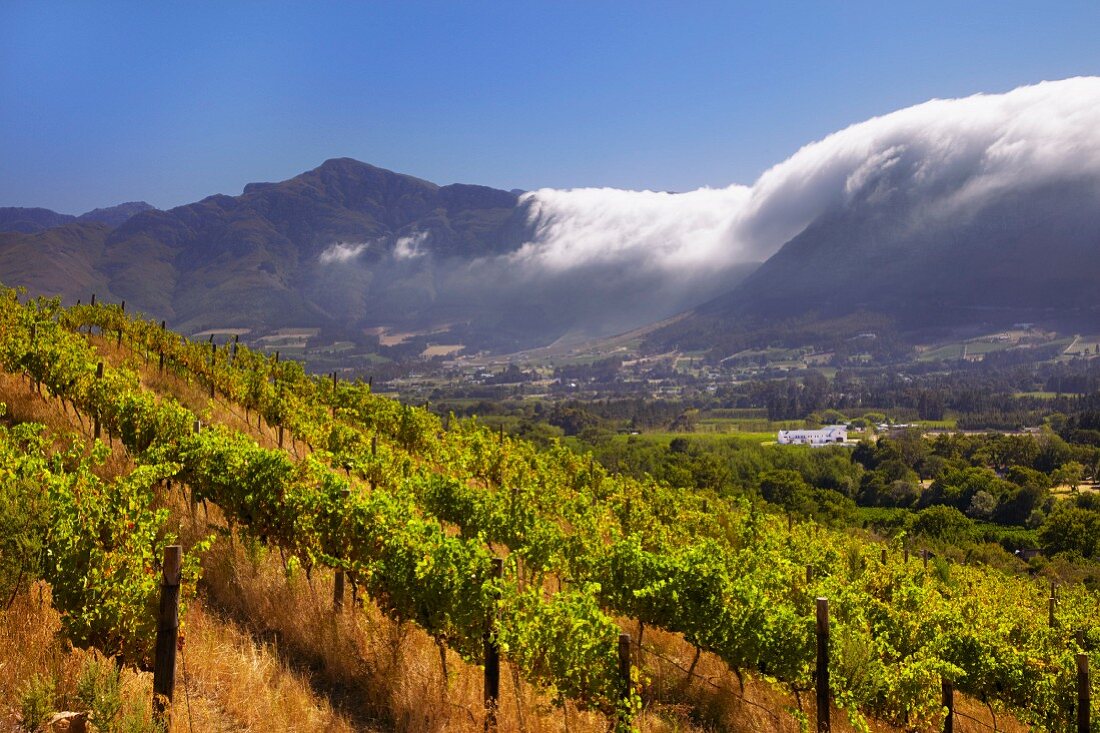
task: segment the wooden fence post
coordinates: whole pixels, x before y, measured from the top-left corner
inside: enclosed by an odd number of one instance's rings
[[[954,694],[953,683],[947,679],[943,679],[941,684],[942,690],[942,704],[946,711],[943,728],[944,733],[953,733],[954,711]]]
[[[364,600],[359,595],[359,581],[357,576],[353,573],[348,575],[351,585],[351,600],[353,608],[361,608],[364,604]]]
[[[1089,659],[1086,653],[1081,652],[1076,655],[1077,667],[1077,733],[1090,733],[1090,708]]]
[[[627,633],[620,633],[618,643],[618,668],[621,686],[621,699],[625,701],[629,700],[632,692],[631,677],[631,636]]]
[[[91,299],[90,303],[92,307],[96,305],[96,294],[92,293]]]
[[[93,429],[94,439],[99,439],[101,436],[101,424],[99,411],[98,408],[94,411],[94,420]],[[102,379],[104,372],[104,365],[102,361],[97,363],[96,374],[96,379],[98,380]]]
[[[886,547],[881,549],[880,561],[882,565],[887,565],[887,551]]]
[[[345,589],[345,578],[344,571],[338,568],[335,572],[334,580],[333,601],[334,612],[338,613],[342,612]]]
[[[485,731],[495,731],[497,726],[497,714],[499,706],[500,674],[500,653],[496,630],[495,612],[487,619],[484,634],[484,653],[485,661],[483,690],[484,694],[485,720],[484,727]],[[491,579],[500,580],[502,576],[503,562],[501,558],[493,558],[491,566]],[[497,598],[499,594],[495,593],[493,597]]]
[[[1053,593],[1048,600],[1048,624],[1050,628],[1054,628],[1056,624],[1056,610],[1057,600]]]
[[[170,729],[171,707],[174,691],[179,622],[178,610],[180,589],[182,554],[181,545],[172,545],[164,549],[163,575],[158,614],[153,677],[153,701],[154,717],[166,730]]]
[[[922,552],[923,566],[926,571],[928,567],[929,555],[930,554],[928,549],[923,549]]]
[[[829,658],[829,617],[828,598],[818,597],[816,603],[817,668],[816,673],[817,715],[817,729],[819,733],[827,733],[831,732],[830,715]]]

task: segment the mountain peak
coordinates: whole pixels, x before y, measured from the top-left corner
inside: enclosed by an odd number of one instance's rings
[[[137,201],[133,202],[127,202],[110,207],[94,209],[77,217],[77,221],[87,221],[104,223],[113,228],[117,227],[136,214],[155,209],[156,208],[144,201]]]

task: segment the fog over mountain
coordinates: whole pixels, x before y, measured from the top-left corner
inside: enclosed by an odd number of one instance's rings
[[[1061,283],[1057,307],[1092,309],[1092,273],[1100,271],[1100,78],[1077,78],[952,100],[934,100],[851,126],[804,147],[750,184],[678,193],[587,188],[509,192],[473,185],[442,186],[347,159],[335,159],[285,182],[249,184],[240,196],[215,196],[164,212],[124,206],[109,227],[92,228],[42,210],[5,210],[23,232],[0,235],[0,280],[75,299],[90,286],[184,329],[321,325],[352,336],[373,327],[453,327],[456,341],[504,350],[543,344],[563,336],[608,335],[692,309],[730,317],[773,311],[784,315],[811,307],[920,310],[918,295],[934,292],[939,300],[962,308],[1014,307],[1015,292],[1026,309],[1045,306],[1050,283]],[[72,277],[58,281],[62,266]]]
[[[1000,195],[1057,182],[1100,178],[1100,78],[1092,77],[1040,83],[1003,94],[980,94],[961,99],[931,101],[859,123],[806,146],[764,173],[754,184],[673,194],[606,189],[540,190],[525,195],[536,237],[508,258],[530,277],[613,266],[644,275],[660,272],[670,289],[691,290],[714,277],[714,268],[765,260],[822,214],[858,204],[882,204],[902,198],[921,215],[910,224],[919,227],[922,218],[939,221],[963,218]]]
[[[808,145],[764,173],[754,184],[679,193],[592,188],[535,190],[520,197],[533,235],[516,251],[475,261],[467,272],[473,282],[503,281],[549,299],[568,296],[566,308],[589,312],[597,332],[630,327],[694,306],[737,283],[751,264],[764,261],[822,216],[855,207],[905,211],[904,224],[911,230],[961,225],[993,201],[1060,182],[1083,188],[1085,180],[1100,179],[1100,77],[1040,83],[1003,94],[980,94],[961,99],[931,101],[856,124]],[[1037,200],[1034,216],[1045,215]]]

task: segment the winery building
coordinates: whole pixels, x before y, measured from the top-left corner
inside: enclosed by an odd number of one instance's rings
[[[803,445],[820,446],[842,444],[847,441],[847,427],[842,425],[833,425],[815,430],[782,430],[778,432],[777,443],[787,445]]]

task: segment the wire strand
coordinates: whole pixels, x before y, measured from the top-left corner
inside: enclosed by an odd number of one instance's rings
[[[184,649],[180,649],[180,653],[183,673],[184,691],[188,717],[188,725],[190,733],[194,733],[189,690],[189,678],[187,670],[186,657],[186,653]]]

